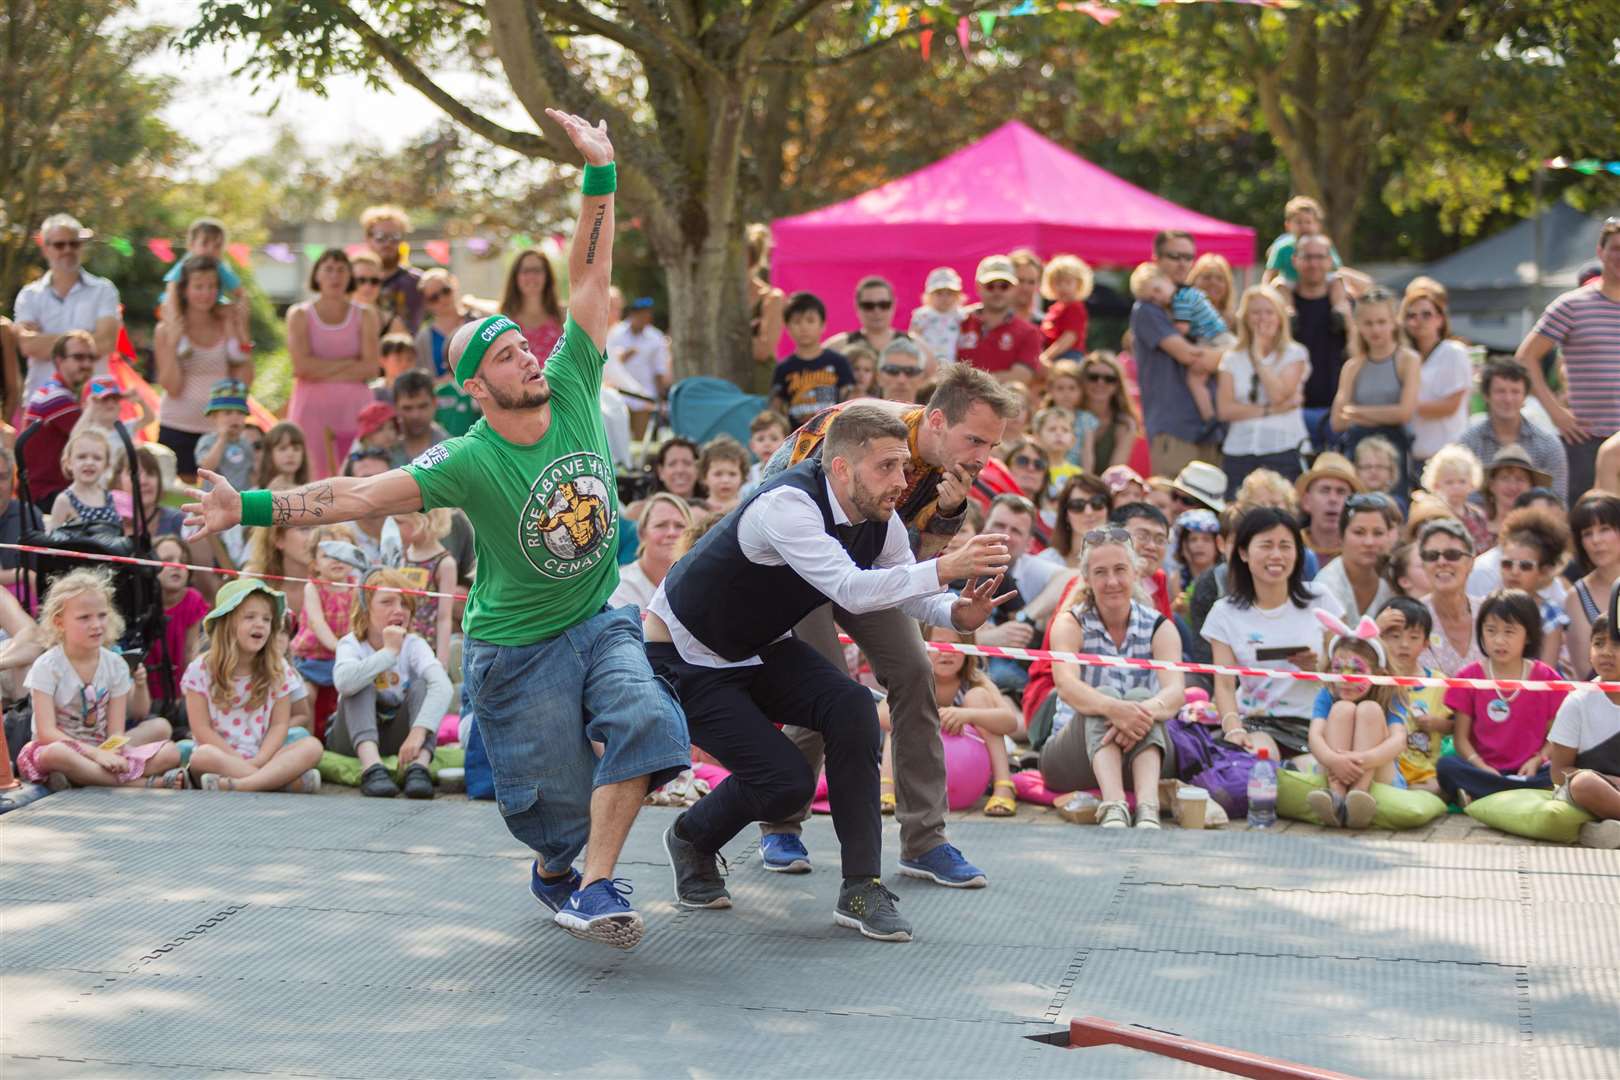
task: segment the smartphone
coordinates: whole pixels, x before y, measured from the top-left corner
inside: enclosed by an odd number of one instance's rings
[[[1261,662],[1270,661],[1286,660],[1298,653],[1308,650],[1311,646],[1303,645],[1295,646],[1263,647],[1256,650],[1256,659]]]

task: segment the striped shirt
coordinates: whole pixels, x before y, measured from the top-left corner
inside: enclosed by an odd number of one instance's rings
[[[1075,606],[1071,610],[1082,631],[1083,637],[1081,649],[1083,653],[1141,660],[1152,659],[1152,639],[1155,631],[1164,618],[1159,612],[1136,601],[1132,601],[1124,639],[1117,646],[1095,607],[1089,603]],[[1081,668],[1081,678],[1095,688],[1113,691],[1123,697],[1128,691],[1139,688],[1150,689],[1155,685],[1156,673],[1148,668],[1087,666]]]
[[[1533,330],[1561,346],[1569,393],[1569,406],[1580,424],[1600,439],[1620,430],[1620,303],[1602,294],[1600,278],[1582,287],[1563,294],[1548,305]]]

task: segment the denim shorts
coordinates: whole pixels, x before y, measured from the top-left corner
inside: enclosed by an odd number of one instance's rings
[[[334,659],[292,657],[292,666],[303,679],[318,686],[329,687],[334,685]]]
[[[691,753],[685,718],[671,688],[653,673],[644,648],[639,609],[629,606],[601,611],[555,637],[528,646],[505,646],[466,637],[463,658],[464,683],[490,760],[499,808],[512,835],[539,853],[548,873],[564,873],[583,848],[588,835],[591,794],[596,787],[648,776],[650,787],[660,786],[691,766]],[[591,745],[595,741],[604,747],[599,759]]]

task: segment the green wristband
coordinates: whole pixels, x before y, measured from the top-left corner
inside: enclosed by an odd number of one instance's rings
[[[614,193],[616,189],[616,164],[611,162],[601,166],[585,164],[583,174],[582,193],[586,196],[602,196]]]
[[[273,494],[270,490],[260,489],[241,492],[242,511],[241,522],[244,526],[269,527],[273,521]]]

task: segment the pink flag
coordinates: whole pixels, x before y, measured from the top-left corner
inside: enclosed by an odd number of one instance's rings
[[[449,265],[451,260],[450,241],[442,239],[426,240],[423,244],[424,251],[440,265]]]
[[[227,246],[227,252],[230,257],[237,265],[245,268],[249,265],[251,258],[251,249],[249,245],[244,243],[234,243]]]
[[[146,245],[151,253],[160,261],[167,264],[175,261],[175,254],[170,240],[159,238],[153,238],[146,241]]]
[[[970,35],[968,19],[962,16],[957,23],[956,35],[964,55],[964,57],[970,55],[969,33]]]

